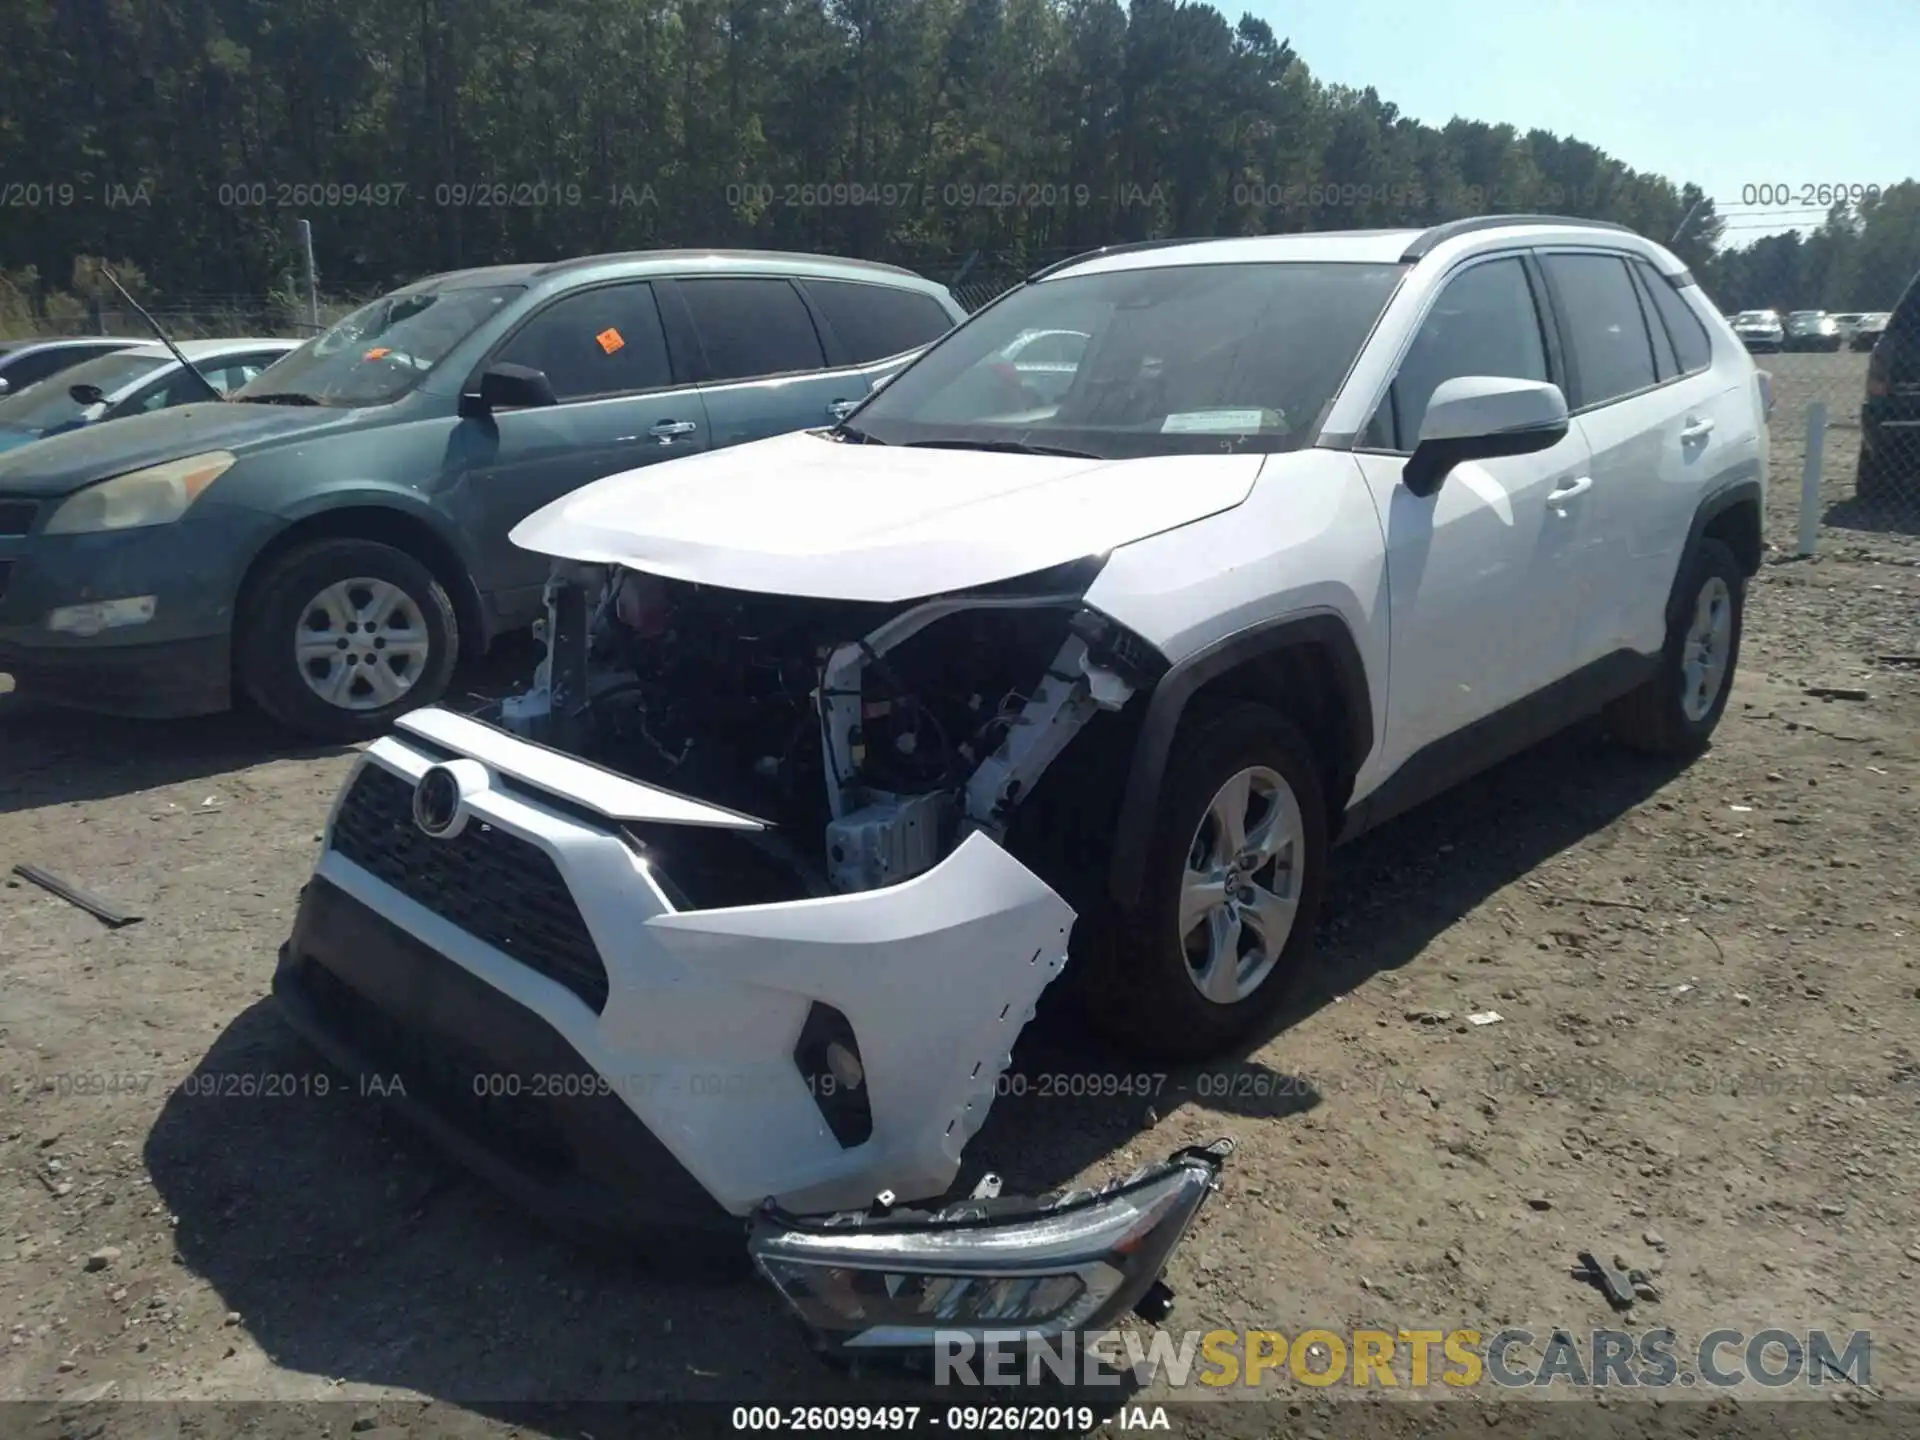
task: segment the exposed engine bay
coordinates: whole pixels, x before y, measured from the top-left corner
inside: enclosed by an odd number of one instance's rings
[[[531,691],[503,702],[501,723],[524,736],[654,786],[761,819],[754,876],[741,874],[739,834],[700,834],[682,826],[638,841],[672,850],[660,869],[706,891],[697,903],[726,904],[875,889],[929,870],[976,829],[999,841],[1043,773],[1097,714],[1118,712],[1158,676],[1159,656],[1081,600],[1097,560],[974,591],[893,605],[808,599],[721,589],[614,567],[560,565],[548,585],[545,651]]]

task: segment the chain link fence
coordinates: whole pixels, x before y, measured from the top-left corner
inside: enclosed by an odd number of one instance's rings
[[[1837,351],[1764,354],[1754,358],[1772,376],[1770,537],[1777,550],[1803,557],[1840,547],[1866,548],[1920,561],[1920,382],[1913,353],[1896,361],[1897,336],[1888,336],[1869,351],[1844,343]]]

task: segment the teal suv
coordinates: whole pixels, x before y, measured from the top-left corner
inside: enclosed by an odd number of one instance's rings
[[[0,457],[0,665],[22,696],[125,715],[182,716],[219,712],[243,695],[284,725],[320,739],[352,740],[383,732],[398,713],[438,699],[461,652],[474,653],[538,616],[548,560],[511,545],[507,533],[518,520],[590,480],[705,450],[832,423],[966,312],[944,287],[903,270],[864,262],[778,253],[666,251],[468,270],[419,281],[359,309],[227,397],[56,436]]]

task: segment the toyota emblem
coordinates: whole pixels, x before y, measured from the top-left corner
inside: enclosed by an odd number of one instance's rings
[[[442,838],[452,833],[459,817],[462,798],[461,788],[457,776],[447,766],[435,765],[423,774],[416,786],[413,798],[413,818],[418,828],[429,837]]]

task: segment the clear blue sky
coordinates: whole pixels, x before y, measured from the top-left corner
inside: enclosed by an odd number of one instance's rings
[[[1404,113],[1437,126],[1456,115],[1580,138],[1635,168],[1702,185],[1730,227],[1725,243],[1746,243],[1762,234],[1820,220],[1820,214],[1742,203],[1743,186],[1770,183],[1791,187],[1794,206],[1806,183],[1880,184],[1920,177],[1920,0],[1211,0],[1232,24],[1249,11],[1290,41],[1318,79],[1358,87],[1373,86]]]

